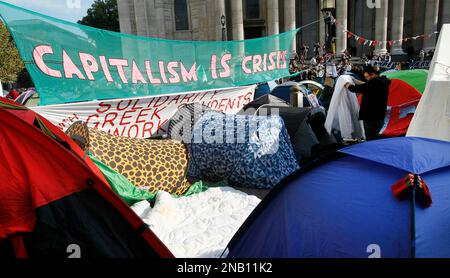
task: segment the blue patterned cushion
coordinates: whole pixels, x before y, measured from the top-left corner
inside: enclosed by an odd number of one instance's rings
[[[188,146],[190,154],[189,176],[212,182],[226,180],[230,185],[250,188],[267,189],[273,188],[280,180],[299,169],[288,133],[281,118],[277,116],[229,116],[214,112],[206,112],[194,126],[192,141]]]

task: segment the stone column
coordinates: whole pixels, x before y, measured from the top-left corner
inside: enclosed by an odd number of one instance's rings
[[[450,0],[441,0],[442,4],[441,9],[442,7],[441,14],[441,20],[443,24],[450,24]]]
[[[319,42],[321,46],[323,46],[325,45],[326,27],[325,20],[321,20],[319,23]],[[321,12],[320,13],[320,18],[324,17],[324,13],[322,12],[323,6],[323,1],[320,1],[319,7]]]
[[[431,34],[437,31],[438,22],[439,16],[439,0],[426,0],[425,17],[425,26],[424,30],[425,34]],[[424,50],[427,51],[435,49],[437,36],[434,34],[430,38],[426,38],[424,42]]]
[[[244,34],[243,13],[243,0],[233,0],[229,2],[231,2],[232,22],[232,30],[233,40],[244,40]]]
[[[220,41],[224,39],[228,40],[227,31],[227,24],[228,24],[225,19],[225,30],[222,30],[221,16],[225,16],[226,19],[226,14],[225,1],[223,0],[216,0],[215,4],[216,4],[215,22],[216,22],[215,26],[219,32],[216,33],[216,41]]]
[[[289,31],[295,29],[296,29],[296,18],[295,14],[296,10],[295,0],[284,0],[284,13],[285,27],[285,31]],[[296,51],[296,39],[294,38],[293,44],[291,48],[291,53],[295,53]]]
[[[387,53],[386,42],[387,38],[387,34],[388,12],[388,0],[379,0],[380,2],[380,8],[376,8],[376,15],[375,32],[376,40],[377,40],[382,43],[376,47],[374,53],[376,55],[383,55]]]
[[[266,0],[267,6],[267,35],[270,35],[268,36],[279,34],[279,11],[278,0]]]
[[[227,31],[227,27],[228,23],[225,19],[225,33],[222,29],[221,19],[222,15],[226,17],[225,0],[216,0],[214,1],[204,1],[206,6],[207,21],[207,25],[206,29],[207,37],[206,35],[208,41],[222,41],[224,36],[228,41]]]
[[[391,54],[394,55],[401,55],[405,54],[402,48],[402,45],[404,20],[405,0],[394,0],[393,2],[392,21],[392,40],[395,41],[399,41],[400,39],[400,42],[396,42],[393,46],[391,50]]]
[[[146,11],[146,1],[144,0],[134,0],[135,17],[137,34],[139,36],[148,36],[149,34],[148,26],[149,26],[147,19],[148,21],[148,19]]]
[[[175,24],[172,24],[172,21],[171,21],[169,25],[167,21],[166,23],[165,12],[167,7],[163,1],[164,0],[153,0],[155,1],[150,1],[147,3],[154,6],[154,10],[152,15],[150,19],[151,23],[152,26],[157,27],[156,30],[155,37],[159,38],[168,39],[174,39]],[[172,20],[174,21],[175,20],[172,16]]]
[[[340,23],[339,27],[336,28],[336,53],[338,57],[341,57],[347,48],[347,34],[341,31],[346,30],[347,30],[348,10],[348,1],[346,0],[339,0],[337,1],[336,2],[336,20]]]
[[[129,0],[119,0],[117,3],[118,7],[119,19],[120,28],[120,32],[128,34],[133,34],[132,29],[132,25],[131,20],[134,20],[134,18],[131,18],[130,9],[130,4],[133,5],[135,4],[130,2]]]

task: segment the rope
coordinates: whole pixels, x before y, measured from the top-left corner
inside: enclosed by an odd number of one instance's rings
[[[0,101],[0,107],[7,109],[20,110],[27,110],[27,108],[19,105],[20,104],[13,104]]]
[[[310,26],[320,22],[326,19],[331,18],[333,17],[331,16],[325,16],[327,17],[320,18],[320,19],[307,24],[300,27],[298,28],[301,29],[302,29]]]
[[[425,39],[423,40],[429,39],[433,36],[439,34],[439,33],[440,32],[436,31],[431,33],[426,33],[419,35],[418,35],[411,37],[405,37],[400,40],[393,40],[377,41],[380,43],[386,43],[386,44],[390,43],[394,44],[395,43],[405,42],[411,40],[415,40],[420,38]],[[340,27],[340,26],[344,25],[332,16],[330,16],[336,25],[336,28],[341,28],[346,35],[351,34],[351,36],[361,38],[365,41],[371,42],[369,45],[370,47],[372,42],[376,42],[377,40],[368,39],[355,33],[348,30]]]

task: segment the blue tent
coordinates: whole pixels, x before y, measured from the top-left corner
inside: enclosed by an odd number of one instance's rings
[[[277,185],[244,224],[229,244],[226,254],[231,258],[357,258],[380,257],[386,258],[431,257],[450,257],[450,143],[420,138],[395,138],[356,145],[342,150],[333,156],[318,162],[314,165],[306,166]],[[394,196],[391,187],[409,173],[415,174],[415,182],[421,177],[428,186],[432,199],[431,207],[423,206],[418,195],[422,191],[409,189],[407,196],[402,200]]]

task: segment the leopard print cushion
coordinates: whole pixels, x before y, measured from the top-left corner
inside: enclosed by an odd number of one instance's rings
[[[159,140],[131,139],[126,137],[116,136],[110,134],[93,128],[88,128],[88,139],[89,145],[87,149],[95,157],[99,160],[127,178],[132,183],[142,189],[146,189],[154,193],[160,190],[173,194],[181,195],[187,191],[191,185],[185,178],[188,164],[188,152],[186,147],[183,143],[172,140]],[[69,128],[70,136],[76,132],[81,136],[86,136],[84,128],[79,127],[85,125],[84,123],[77,123],[76,126]]]
[[[71,125],[66,131],[66,135],[71,138],[85,151],[87,151],[89,147],[89,130],[86,124],[85,125],[82,121],[78,121]],[[83,145],[80,144],[80,139],[84,140],[82,141]]]

